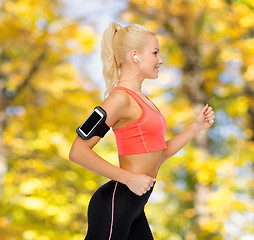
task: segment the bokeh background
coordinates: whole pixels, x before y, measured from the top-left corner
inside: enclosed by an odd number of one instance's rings
[[[168,128],[166,134],[167,139],[174,137],[193,122],[200,108],[207,103],[213,106],[216,113],[216,122],[209,130],[202,132],[178,153],[163,164],[159,173],[155,189],[146,208],[147,215],[156,240],[254,240],[254,95],[254,0],[71,0],[0,0],[0,240],[51,240],[55,239],[72,240],[84,239],[87,227],[86,211],[90,198],[97,187],[109,180],[88,171],[72,162],[68,159],[69,149],[76,136],[75,129],[102,100],[105,87],[100,59],[100,39],[103,31],[113,20],[124,26],[130,23],[138,23],[148,27],[156,33],[161,45],[161,55],[165,62],[157,80],[146,80],[143,90],[159,107],[167,119]],[[106,136],[94,149],[108,161],[117,165],[117,151],[112,132],[109,132]]]

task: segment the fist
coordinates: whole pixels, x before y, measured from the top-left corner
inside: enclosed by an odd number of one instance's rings
[[[198,115],[198,116],[195,122],[198,124],[201,130],[204,130],[212,126],[214,122],[215,116],[215,114],[213,110],[212,111],[212,107],[207,104],[203,108]]]

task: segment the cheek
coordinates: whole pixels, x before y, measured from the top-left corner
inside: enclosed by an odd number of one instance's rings
[[[159,65],[158,64],[158,59],[156,57],[152,56],[148,56],[145,58],[144,56],[144,61],[141,63],[143,64],[142,67],[142,72],[146,74],[154,74],[154,70],[156,72],[155,66]]]
[[[153,57],[152,59],[151,57],[151,63],[153,66],[157,66],[159,61],[159,58],[154,56]]]
[[[151,64],[146,64],[143,68],[143,72],[148,74],[151,73],[152,69],[153,71],[154,66],[150,63]]]
[[[148,79],[153,79],[158,77],[158,72],[154,67],[154,65],[150,65],[148,66],[149,65],[145,66],[142,70],[143,76]]]
[[[157,63],[157,60],[154,58],[150,57],[150,59],[147,59],[146,63],[144,65],[145,68],[150,69],[155,67]]]

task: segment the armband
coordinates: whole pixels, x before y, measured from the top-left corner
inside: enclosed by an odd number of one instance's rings
[[[101,107],[100,106],[96,106],[93,111],[89,116],[76,130],[77,133],[81,138],[86,140],[89,139],[94,136],[98,136],[102,138],[103,138],[110,128],[105,122],[107,115],[106,111]]]

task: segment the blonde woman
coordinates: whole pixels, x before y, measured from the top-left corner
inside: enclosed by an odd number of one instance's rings
[[[93,172],[111,180],[96,191],[92,197],[88,209],[88,230],[85,240],[148,240],[153,239],[144,211],[144,207],[153,189],[158,171],[162,163],[175,154],[199,132],[213,126],[215,115],[210,106],[206,105],[200,112],[196,120],[181,133],[171,140],[165,141],[164,135],[166,128],[166,121],[159,109],[141,92],[142,84],[145,79],[157,79],[160,65],[164,63],[159,54],[160,48],[159,43],[154,33],[149,29],[137,24],[132,24],[125,27],[112,23],[105,31],[102,38],[101,56],[103,64],[103,73],[106,80],[106,97],[98,109],[104,118],[104,127],[103,134],[97,134],[92,133],[90,137],[85,139],[79,134],[73,143],[70,153],[70,160]],[[115,134],[118,149],[119,161],[119,167],[112,165],[94,152],[93,148],[106,133],[110,126]],[[101,130],[96,121],[89,117],[91,123],[95,129]]]

